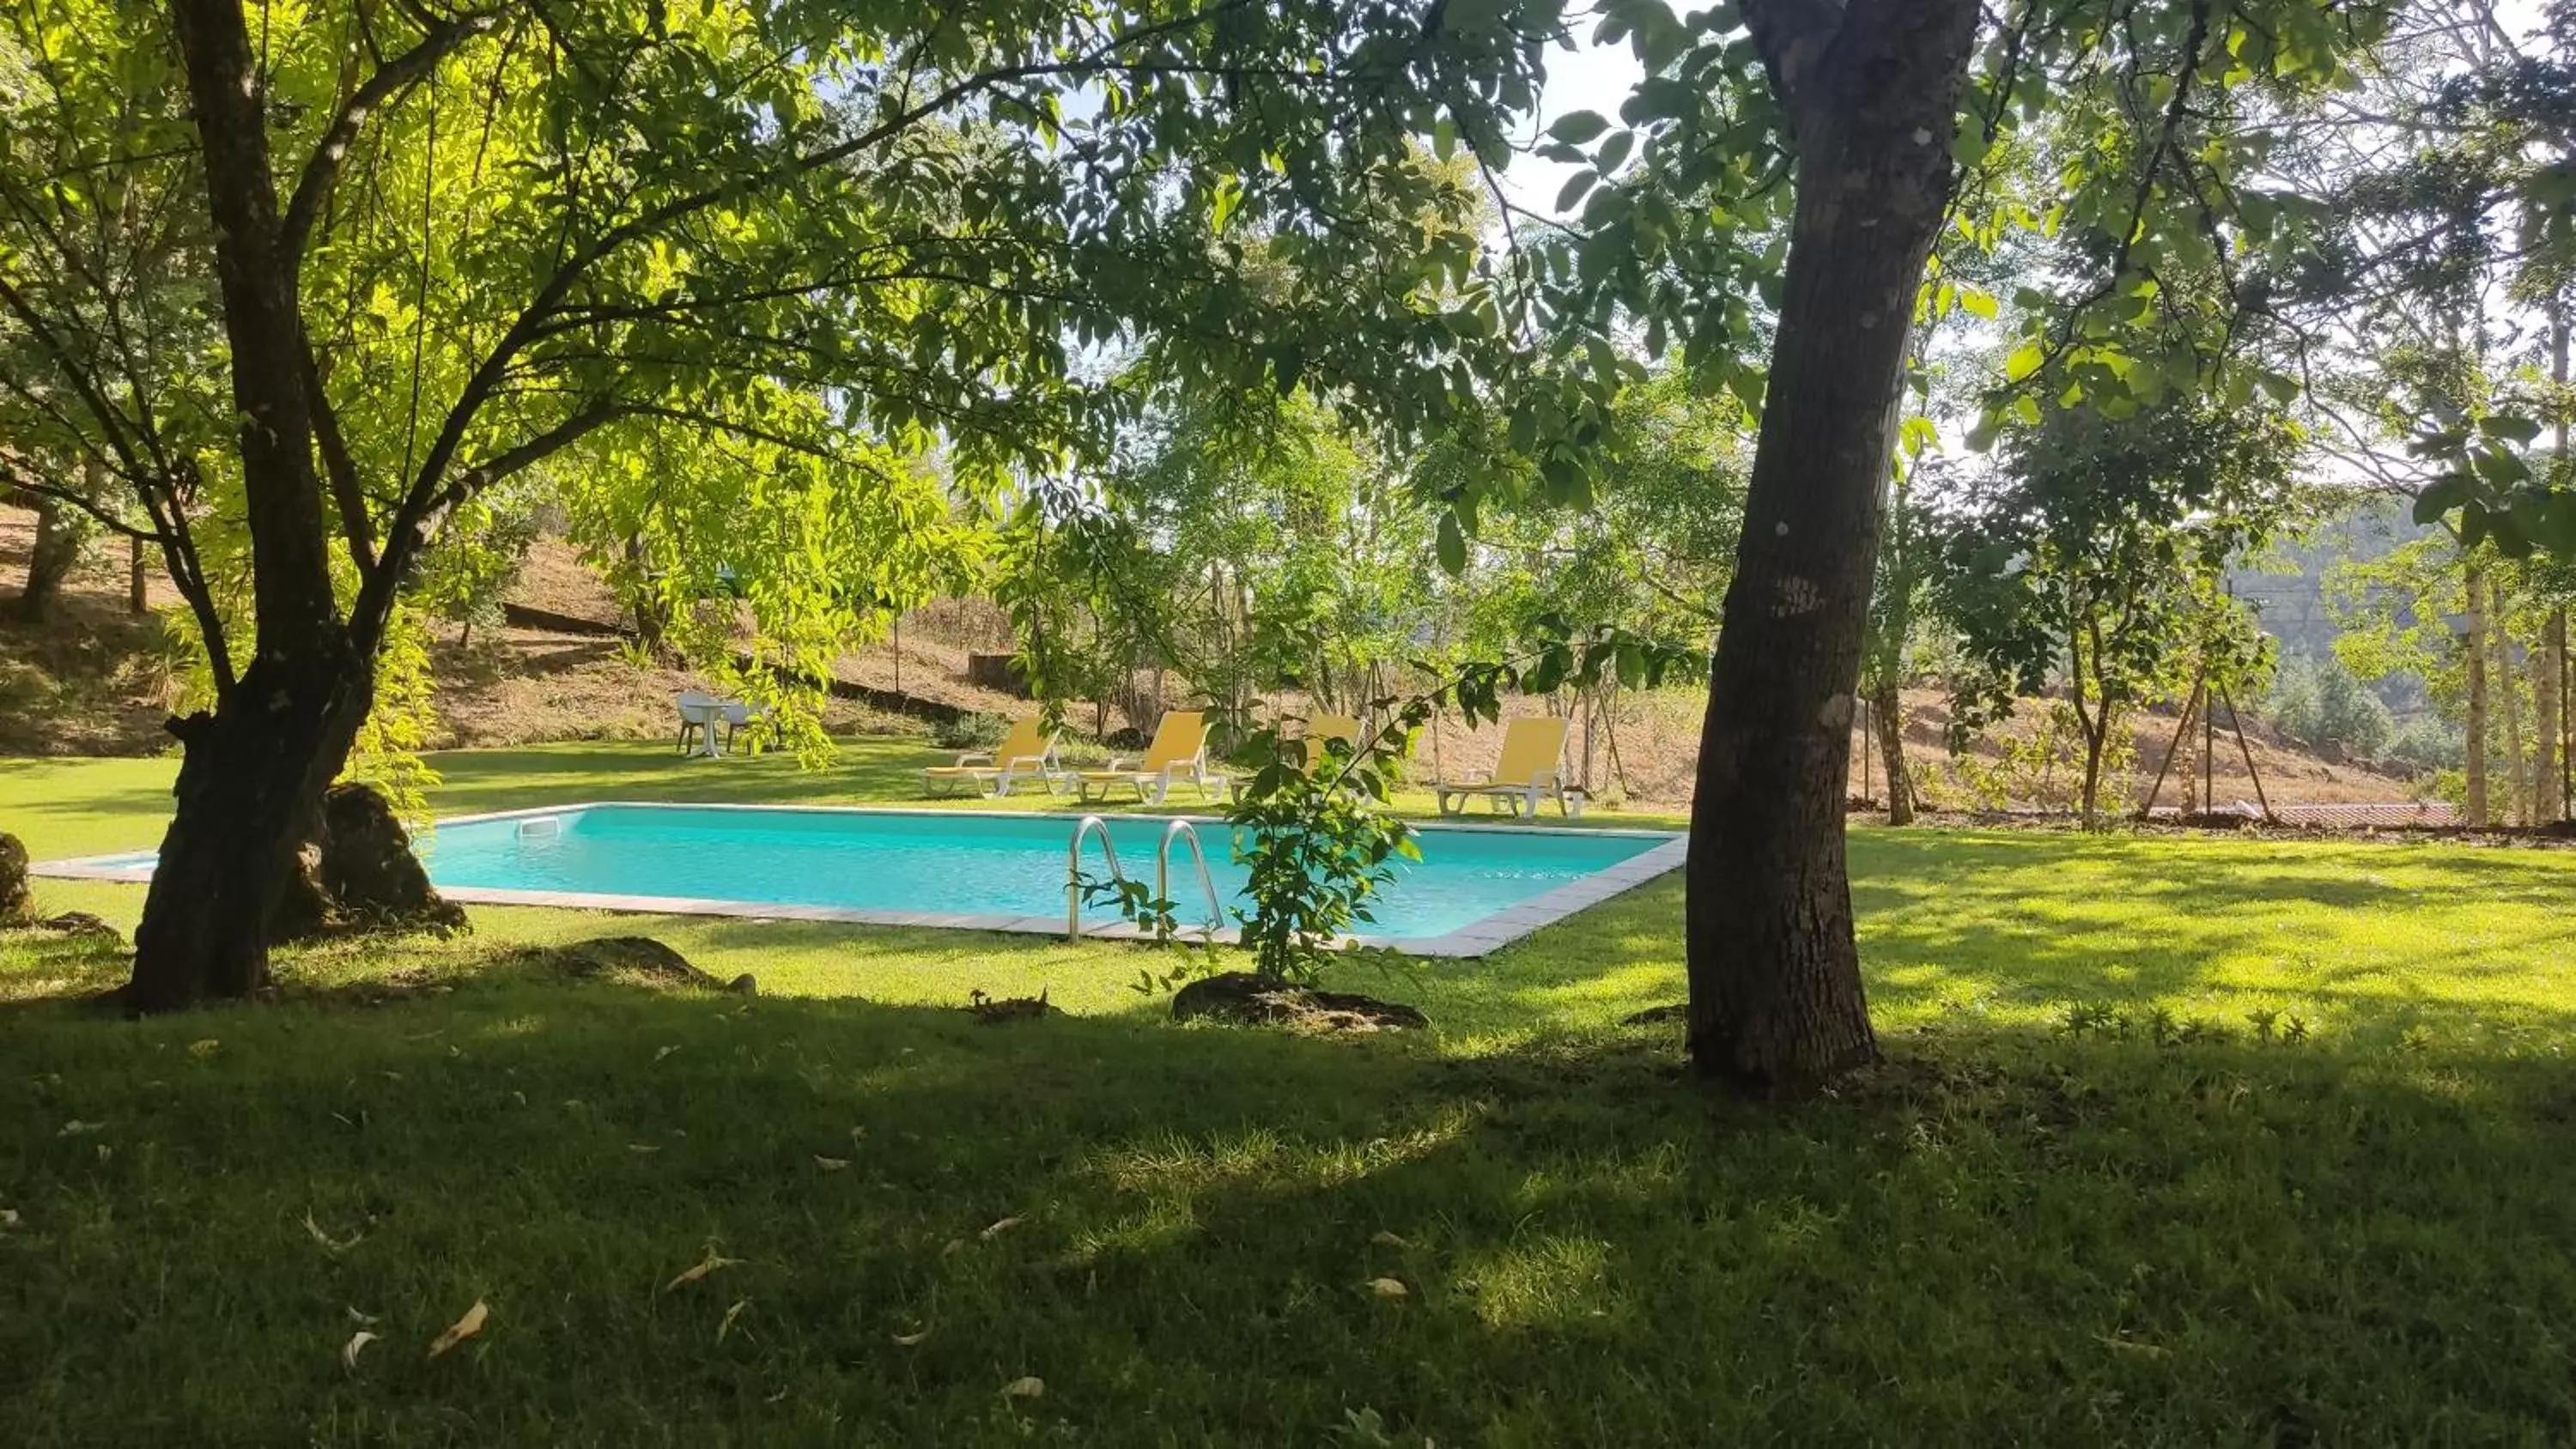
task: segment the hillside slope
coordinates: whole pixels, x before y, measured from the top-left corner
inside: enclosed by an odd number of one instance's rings
[[[660,738],[673,731],[673,696],[708,683],[701,675],[636,651],[613,633],[624,625],[613,594],[567,544],[546,540],[534,548],[510,601],[565,628],[480,628],[466,635],[444,622],[433,626],[432,663],[437,684],[434,747],[504,746],[565,739]],[[0,621],[0,755],[147,754],[168,746],[161,724],[175,695],[159,617],[126,613],[122,551],[97,548],[69,587],[58,620],[40,627]],[[897,638],[843,658],[835,670],[840,680],[942,710],[1013,714],[1029,704],[967,681],[968,656],[1008,648],[1008,631],[997,610],[978,601],[945,601],[907,616]],[[1597,794],[1676,809],[1688,802],[1702,698],[1688,687],[1622,697],[1614,718],[1572,731],[1568,773]],[[2002,762],[2032,738],[2044,710],[2033,705],[1954,760],[1945,746],[1946,710],[1937,690],[1908,691],[1908,761],[1926,798],[1945,807],[2062,802],[2071,786],[2062,768],[2015,772]],[[2413,780],[2323,759],[2257,727],[2248,727],[2253,758],[2273,803],[2406,801],[2420,793]],[[1478,778],[1493,767],[1501,731],[1468,729],[1452,714],[1425,732],[1413,770],[1417,777]],[[33,538],[31,515],[0,507],[0,599],[13,594]],[[835,732],[920,732],[922,722],[856,701],[835,698],[826,719]],[[2175,721],[2167,714],[2143,714],[2132,722],[2131,756],[2149,772],[2171,744]],[[2220,735],[2213,800],[2222,803],[2255,796],[2232,736]],[[1854,733],[1853,792],[1884,797],[1879,762]],[[157,576],[150,587],[156,609],[179,603]],[[1513,699],[1507,714],[1540,713],[1543,700]],[[1075,711],[1078,729],[1094,724],[1090,710]],[[2165,801],[2180,800],[2179,782],[2167,782]]]

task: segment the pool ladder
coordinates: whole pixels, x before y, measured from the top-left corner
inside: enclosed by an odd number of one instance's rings
[[[1208,910],[1206,929],[1211,934],[1222,924],[1222,908],[1201,843],[1192,823],[1184,819],[1173,819],[1166,826],[1157,849],[1155,900],[1170,900],[1170,874],[1172,849],[1176,841],[1187,843]],[[1080,865],[1084,840],[1096,830],[1111,880],[1126,881],[1105,817],[1092,813],[1081,818],[1069,844],[1067,880],[1067,940],[1081,939],[1081,906],[1083,895]]]

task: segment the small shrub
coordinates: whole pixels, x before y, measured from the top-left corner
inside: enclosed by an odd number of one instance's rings
[[[1253,905],[1236,911],[1244,943],[1256,953],[1255,974],[1276,980],[1311,981],[1337,938],[1355,923],[1373,921],[1372,898],[1393,876],[1393,859],[1421,859],[1409,826],[1381,808],[1389,793],[1391,766],[1408,731],[1390,731],[1365,741],[1356,753],[1338,741],[1326,743],[1324,758],[1309,762],[1307,741],[1284,741],[1271,726],[1255,731],[1246,748],[1256,772],[1228,814],[1237,830],[1237,858],[1250,868],[1245,891]]]
[[[1002,715],[984,712],[969,712],[937,724],[932,731],[932,741],[938,748],[950,750],[988,750],[998,745],[1008,733],[1010,721]]]

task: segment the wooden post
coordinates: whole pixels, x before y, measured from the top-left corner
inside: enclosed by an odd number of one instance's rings
[[[2148,819],[2173,761],[2187,739],[2195,712],[2201,705],[2206,683],[2205,678],[2196,679],[2183,711],[2178,719],[2174,736],[2163,756],[2149,793],[2138,809],[2136,819]]]
[[[2225,701],[2230,716],[2231,726],[2238,743],[2264,819],[2268,823],[2274,822],[2276,818],[2270,806],[2241,724],[2241,717],[2229,693],[2221,686],[2220,698]]]

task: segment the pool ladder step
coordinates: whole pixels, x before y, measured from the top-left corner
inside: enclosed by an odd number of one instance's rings
[[[1176,818],[1167,824],[1157,848],[1155,900],[1170,900],[1171,855],[1175,842],[1187,843],[1207,907],[1206,931],[1211,934],[1222,925],[1223,911],[1201,843],[1191,821]],[[1111,880],[1127,881],[1105,818],[1097,814],[1085,815],[1078,823],[1069,845],[1067,879],[1067,940],[1080,940],[1082,895],[1081,860],[1084,841],[1096,829]]]

